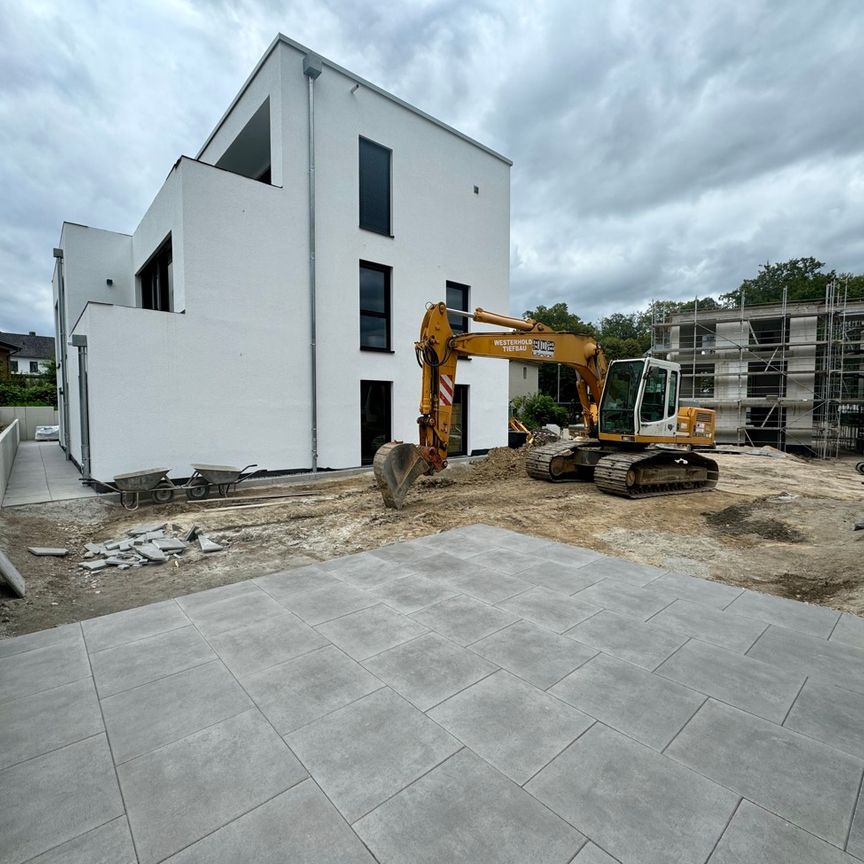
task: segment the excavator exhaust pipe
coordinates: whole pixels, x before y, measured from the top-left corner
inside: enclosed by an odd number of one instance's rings
[[[376,453],[373,462],[373,472],[386,506],[393,509],[401,510],[406,496],[416,479],[430,470],[430,465],[417,445],[399,442],[391,442],[380,447]]]

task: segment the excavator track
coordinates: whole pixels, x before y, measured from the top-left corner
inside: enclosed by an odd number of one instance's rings
[[[718,478],[718,466],[715,461],[690,451],[660,450],[608,454],[600,459],[594,470],[594,481],[598,488],[605,493],[631,498],[639,498],[708,491],[716,487]]]
[[[581,479],[577,474],[573,459],[578,446],[571,443],[557,442],[530,449],[526,462],[526,472],[532,477],[549,482],[566,482]]]

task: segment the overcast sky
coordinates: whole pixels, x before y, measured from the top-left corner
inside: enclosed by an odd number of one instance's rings
[[[148,2],[0,0],[0,331],[51,333],[51,252],[64,220],[131,233],[180,154],[194,155],[277,32],[281,32],[512,158],[511,312],[562,301],[585,320],[643,308],[653,299],[716,295],[735,288],[764,262],[813,255],[839,271],[864,272],[864,4],[859,0],[712,0],[532,0],[297,0],[152,0]]]

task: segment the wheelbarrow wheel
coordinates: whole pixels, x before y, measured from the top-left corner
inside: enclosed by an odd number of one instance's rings
[[[137,492],[120,491],[120,502],[124,509],[131,511],[137,510],[139,505],[139,496]]]
[[[160,482],[156,488],[152,491],[152,495],[154,502],[161,504],[169,503],[173,500],[175,492],[175,488],[172,482],[166,479]]]
[[[856,464],[855,468],[858,473],[864,475],[864,461],[861,461]]]
[[[202,477],[197,477],[192,481],[191,485],[186,488],[186,495],[189,500],[203,500],[209,497],[210,491],[210,486],[207,480]]]

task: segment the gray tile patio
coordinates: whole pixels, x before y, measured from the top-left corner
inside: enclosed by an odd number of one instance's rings
[[[19,638],[0,642],[0,864],[234,864],[239,861],[309,861],[318,864],[461,862],[569,864],[850,864],[864,860],[864,623],[860,618],[676,574],[490,526],[475,525]]]
[[[88,486],[82,485],[80,473],[73,463],[65,458],[65,454],[57,442],[21,441],[19,446],[2,502],[3,507],[88,497],[93,497],[97,494]]]

